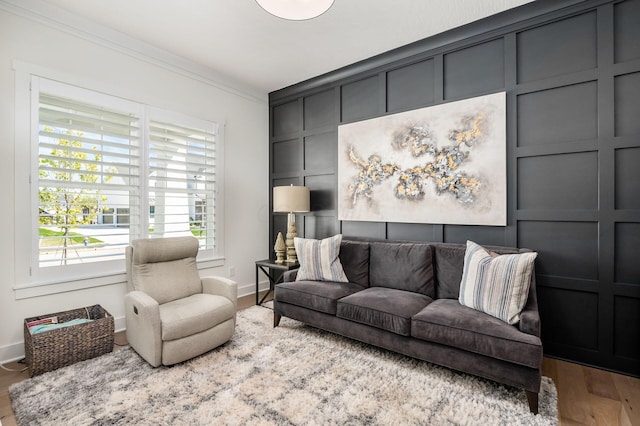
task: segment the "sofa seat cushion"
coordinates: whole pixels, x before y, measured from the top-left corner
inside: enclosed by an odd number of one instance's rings
[[[411,328],[411,317],[422,310],[426,306],[433,301],[430,297],[417,293],[382,287],[372,287],[338,300],[337,317],[365,324],[404,336],[409,336]]]
[[[518,328],[483,312],[461,305],[457,300],[447,299],[438,299],[413,316],[411,323],[411,337],[426,340],[481,354],[533,368],[539,368],[542,358],[542,344],[540,339],[536,336],[520,332]]]
[[[338,299],[352,294],[362,290],[364,288],[354,283],[349,283],[325,281],[296,281],[278,284],[275,288],[275,298],[277,302],[283,302],[325,313],[332,315],[336,315]]]
[[[162,341],[168,341],[187,337],[214,327],[234,317],[235,313],[234,304],[228,299],[222,296],[207,294],[198,294],[163,304],[159,306],[160,319],[162,326]]]

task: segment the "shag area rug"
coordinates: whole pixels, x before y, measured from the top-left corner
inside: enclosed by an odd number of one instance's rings
[[[278,328],[272,328],[273,314],[270,309],[256,306],[238,313],[237,330],[230,342],[198,358],[170,367],[152,368],[132,350],[128,348],[32,378],[12,385],[9,391],[18,425],[203,425],[207,424],[234,425],[411,425],[557,425],[557,394],[553,381],[543,376],[540,398],[540,415],[534,416],[529,412],[524,391],[453,371],[318,330],[285,317]]]

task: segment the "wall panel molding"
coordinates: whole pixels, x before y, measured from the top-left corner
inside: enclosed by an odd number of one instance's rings
[[[408,240],[460,243],[470,239],[482,244],[528,247],[539,253],[536,265],[545,355],[640,376],[640,340],[631,337],[640,335],[640,270],[636,249],[640,244],[640,119],[640,30],[630,22],[640,22],[640,0],[537,1],[516,9],[381,55],[270,94],[271,115],[273,127],[283,134],[269,138],[272,147],[295,139],[309,155],[296,172],[284,177],[275,166],[271,169],[272,183],[307,182],[315,194],[314,211],[305,215],[305,237],[322,238],[338,232],[353,238]],[[507,227],[459,225],[337,221],[337,129],[340,124],[499,91],[507,92]],[[322,129],[288,128],[293,112],[284,115],[288,101],[296,104],[305,120],[322,122]],[[296,165],[296,158],[278,160],[271,165]],[[310,106],[308,99],[320,99],[333,105]],[[289,150],[291,156],[296,157],[296,149]]]

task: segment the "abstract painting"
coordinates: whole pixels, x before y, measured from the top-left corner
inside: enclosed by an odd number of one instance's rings
[[[339,220],[360,221],[480,225],[506,226],[506,92],[500,93],[477,97],[342,125],[338,129],[339,152],[338,159],[338,210]]]

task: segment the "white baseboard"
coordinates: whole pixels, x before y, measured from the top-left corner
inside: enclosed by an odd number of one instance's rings
[[[0,364],[4,364],[20,360],[24,357],[24,341],[18,342],[3,346],[0,347]],[[255,294],[255,283],[242,285],[238,289],[238,298]],[[126,331],[126,321],[124,316],[114,317],[114,324],[115,332]],[[259,283],[259,291],[263,291],[269,289],[269,284],[268,279]]]
[[[24,356],[24,341],[11,344],[0,347],[0,364],[4,364],[10,362],[21,360]]]
[[[238,297],[242,297],[255,294],[255,283],[250,283],[252,284],[246,284],[238,287]],[[263,291],[269,289],[269,282],[270,281],[267,280],[259,282],[259,291]]]
[[[17,361],[23,359],[25,355],[24,348],[24,340],[16,343],[11,344],[0,347],[0,364],[5,364],[11,362]],[[124,316],[119,317],[114,317],[114,326],[115,332],[126,331],[126,321]]]
[[[117,332],[125,331],[126,329],[126,320],[124,316],[119,316],[121,317],[114,317],[114,331]]]

